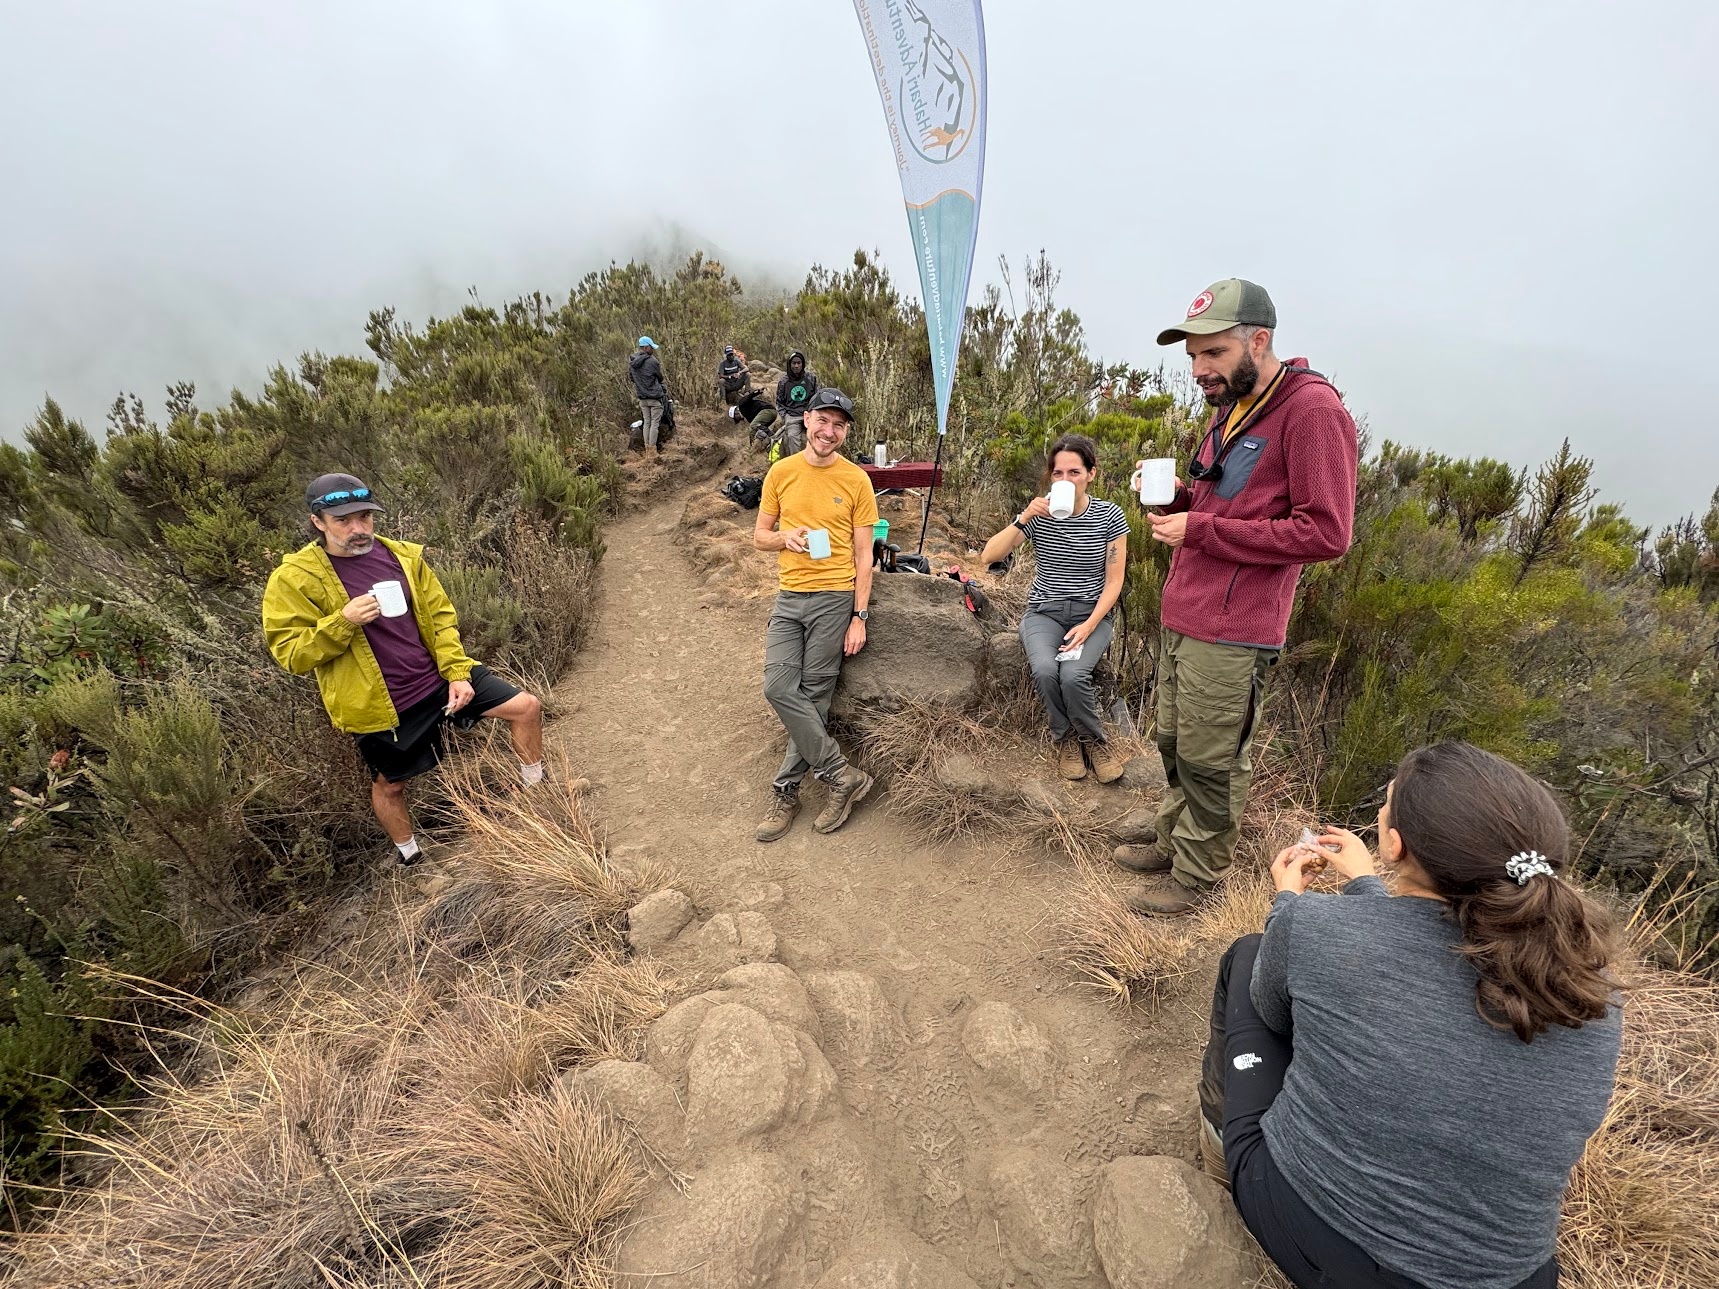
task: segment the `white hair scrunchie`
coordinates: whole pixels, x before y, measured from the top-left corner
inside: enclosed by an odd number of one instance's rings
[[[1518,885],[1525,885],[1529,879],[1537,875],[1555,876],[1555,872],[1549,861],[1537,851],[1530,850],[1513,856],[1505,865],[1507,874],[1516,880]]]

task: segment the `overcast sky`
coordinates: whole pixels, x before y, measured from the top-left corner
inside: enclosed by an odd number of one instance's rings
[[[96,428],[117,391],[137,390],[156,411],[168,381],[195,379],[209,404],[304,350],[359,351],[367,309],[391,302],[410,318],[459,306],[472,285],[491,303],[536,287],[558,294],[608,260],[704,247],[750,276],[797,285],[807,266],[876,246],[904,285],[916,286],[903,211],[866,53],[848,0],[268,0],[0,0],[0,430],[12,439],[49,392]],[[1719,378],[1711,333],[1719,290],[1719,7],[1708,0],[1475,0],[1193,4],[988,0],[990,131],[976,279],[1043,247],[1063,272],[1061,292],[1106,360],[1185,362],[1152,340],[1211,279],[1237,274],[1267,285],[1280,310],[1279,347],[1333,376],[1379,437],[1532,464],[1566,436],[1597,461],[1602,493],[1649,522],[1704,508],[1719,479]]]

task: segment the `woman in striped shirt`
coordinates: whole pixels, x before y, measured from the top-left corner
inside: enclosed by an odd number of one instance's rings
[[[1096,445],[1084,435],[1064,435],[1049,450],[1044,485],[1065,481],[1074,486],[1074,511],[1066,520],[1052,517],[1047,496],[1036,496],[1012,523],[988,540],[982,558],[988,565],[1004,560],[1029,538],[1033,544],[1037,570],[1019,632],[1036,688],[1045,706],[1060,772],[1070,780],[1085,777],[1088,760],[1099,782],[1110,783],[1121,777],[1124,765],[1108,744],[1091,675],[1112,637],[1111,613],[1123,589],[1129,526],[1121,507],[1087,494],[1096,473]]]

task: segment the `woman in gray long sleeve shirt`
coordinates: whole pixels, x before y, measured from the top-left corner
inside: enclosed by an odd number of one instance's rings
[[[1397,1289],[1543,1289],[1558,1282],[1554,1253],[1559,1207],[1572,1167],[1603,1118],[1613,1085],[1622,1021],[1609,968],[1614,940],[1607,915],[1559,876],[1568,850],[1568,827],[1551,793],[1509,762],[1464,744],[1448,742],[1406,757],[1379,816],[1380,858],[1397,873],[1397,897],[1390,897],[1360,839],[1333,828],[1321,840],[1322,854],[1293,846],[1272,865],[1279,892],[1262,934],[1237,942],[1220,972],[1201,1096],[1206,1121],[1221,1132],[1224,1161],[1239,1212],[1265,1249],[1298,1286],[1391,1286]],[[1311,872],[1324,860],[1349,880],[1341,895],[1302,894]]]

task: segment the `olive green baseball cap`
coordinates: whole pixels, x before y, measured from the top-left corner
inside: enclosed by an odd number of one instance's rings
[[[1159,345],[1175,344],[1191,335],[1212,335],[1238,325],[1249,325],[1275,329],[1277,325],[1275,308],[1269,295],[1262,286],[1242,279],[1231,278],[1214,283],[1195,298],[1188,308],[1185,319],[1179,325],[1161,331],[1156,339]]]

